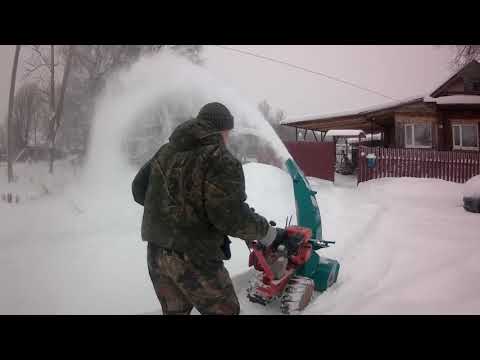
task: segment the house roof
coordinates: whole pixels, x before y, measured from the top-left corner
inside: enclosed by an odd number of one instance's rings
[[[432,102],[438,104],[473,104],[480,104],[480,96],[476,95],[451,95],[447,96],[444,96],[435,98],[427,96],[424,99],[425,102]]]
[[[456,72],[448,77],[446,80],[444,80],[432,90],[429,94],[430,97],[438,97],[442,91],[459,78],[469,69],[473,67],[480,66],[479,62],[475,60],[472,60],[461,68],[461,69]]]
[[[345,112],[331,114],[315,115],[311,115],[295,117],[289,117],[285,120],[280,123],[283,125],[290,125],[288,126],[302,125],[309,122],[323,120],[331,120],[346,117],[359,116],[371,114],[380,111],[391,109],[408,104],[423,101],[423,96],[417,96],[402,100],[385,103],[357,110]]]
[[[412,97],[397,101],[391,102],[351,111],[329,114],[321,114],[289,117],[280,124],[295,127],[301,127],[305,125],[318,124],[324,121],[339,120],[343,118],[360,118],[373,115],[378,112],[382,112],[392,110],[401,106],[417,103],[435,103],[440,105],[464,104],[480,104],[480,96],[476,95],[462,95],[438,96],[444,89],[470,69],[475,66],[480,66],[480,63],[475,60],[473,60],[435,87],[429,94]]]

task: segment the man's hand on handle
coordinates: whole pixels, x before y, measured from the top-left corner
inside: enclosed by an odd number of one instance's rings
[[[296,253],[299,246],[303,241],[303,237],[300,235],[291,235],[284,229],[270,226],[267,233],[265,237],[259,240],[259,244],[266,248],[271,247],[275,250],[281,245],[284,245],[286,248],[289,256]]]

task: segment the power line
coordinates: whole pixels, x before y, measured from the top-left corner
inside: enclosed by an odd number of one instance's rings
[[[227,46],[221,45],[215,45],[217,47],[236,52],[246,55],[252,56],[287,66],[301,70],[306,72],[325,77],[331,80],[337,81],[351,86],[383,97],[392,100],[398,100],[374,90],[364,87],[337,77],[332,76],[324,73],[312,70],[304,67],[289,63],[285,61],[279,60],[244,50],[235,49]]]

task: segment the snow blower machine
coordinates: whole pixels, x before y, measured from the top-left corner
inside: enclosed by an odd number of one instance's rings
[[[339,263],[335,260],[319,256],[315,251],[329,246],[335,242],[322,240],[321,217],[315,196],[316,192],[312,190],[305,176],[293,160],[289,159],[286,163],[287,168],[293,181],[298,226],[287,223],[285,229],[289,237],[297,238],[295,243],[299,244],[294,253],[289,253],[283,244],[275,249],[262,247],[258,242],[253,242],[250,253],[249,266],[256,270],[256,275],[250,282],[247,292],[248,299],[252,302],[266,305],[276,300],[280,300],[280,308],[283,314],[296,314],[305,309],[312,299],[315,291],[323,292],[337,281],[339,269]]]

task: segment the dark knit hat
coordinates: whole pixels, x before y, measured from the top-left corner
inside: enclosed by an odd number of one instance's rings
[[[201,108],[197,117],[198,119],[202,119],[212,124],[214,128],[220,131],[233,129],[234,125],[234,119],[232,115],[228,109],[223,104],[216,102],[205,104],[202,108]]]

